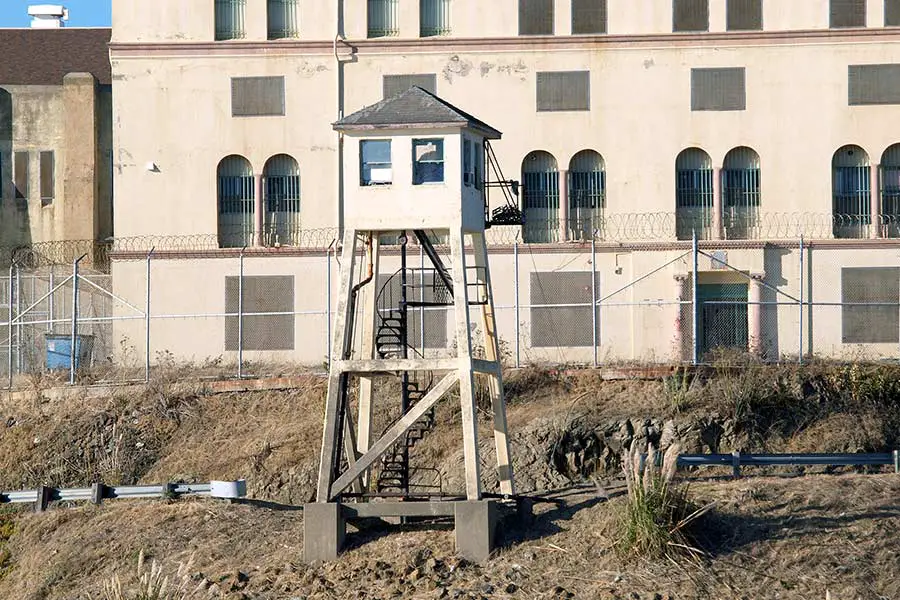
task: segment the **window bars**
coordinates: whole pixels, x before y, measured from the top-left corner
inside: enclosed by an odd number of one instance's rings
[[[255,183],[250,163],[242,157],[232,155],[221,162],[218,169],[219,246],[225,248],[238,248],[254,245]]]
[[[526,243],[549,243],[559,241],[559,205],[560,199],[558,166],[554,157],[546,152],[535,152],[527,156],[523,165],[523,201],[524,215],[523,238]]]
[[[709,156],[702,150],[693,148],[683,151],[678,157],[676,163],[676,233],[678,239],[691,239],[695,231],[698,238],[707,239],[712,232],[712,217],[714,197],[713,172]]]
[[[287,155],[278,155],[269,159],[264,169],[264,183],[263,187],[265,207],[263,241],[266,246],[274,247],[281,246],[295,246],[299,244],[301,231],[301,183],[299,167],[295,159]]]
[[[398,0],[368,0],[368,37],[371,38],[395,36],[399,36],[398,7]]]
[[[451,35],[451,23],[450,18],[451,0],[420,0],[420,37],[443,36]]]
[[[296,38],[299,37],[298,0],[268,0],[268,39],[272,40]]]
[[[603,215],[606,202],[605,191],[605,168],[603,159],[596,151],[586,150],[575,155],[570,162],[567,184],[568,196],[568,230],[572,239],[581,241],[590,240],[603,228]]]
[[[215,40],[233,40],[242,39],[246,38],[245,18],[246,0],[215,0],[214,8],[215,12]]]

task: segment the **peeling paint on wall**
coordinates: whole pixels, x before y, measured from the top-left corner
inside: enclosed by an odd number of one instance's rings
[[[518,76],[523,81],[528,80],[525,76],[529,71],[528,66],[520,59],[515,63],[497,65],[497,72],[513,76]]]
[[[471,61],[461,58],[457,55],[453,55],[445,66],[442,72],[445,80],[452,84],[454,75],[465,77],[469,75],[473,68]]]
[[[329,70],[326,64],[315,64],[305,61],[298,65],[295,71],[298,76],[305,78],[312,78],[315,74]]]

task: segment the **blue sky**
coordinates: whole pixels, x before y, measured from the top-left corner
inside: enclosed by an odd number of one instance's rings
[[[66,26],[73,27],[92,27],[103,26],[107,27],[111,25],[111,0],[0,0],[0,27],[29,27],[30,19],[27,15],[27,9],[28,5],[45,4],[60,4],[69,8],[70,18]]]

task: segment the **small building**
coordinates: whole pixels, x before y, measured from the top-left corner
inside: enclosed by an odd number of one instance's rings
[[[50,253],[48,260],[64,261],[71,259],[57,242],[104,240],[112,235],[112,83],[108,46],[112,31],[107,28],[43,28],[0,30],[0,190],[0,248],[9,249],[33,245],[36,251]]]

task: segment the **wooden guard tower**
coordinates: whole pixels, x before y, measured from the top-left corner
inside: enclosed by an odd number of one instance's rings
[[[344,136],[344,228],[338,302],[335,317],[316,502],[305,507],[304,556],[309,561],[334,559],[341,548],[347,518],[454,516],[459,553],[473,560],[485,560],[491,551],[500,505],[482,495],[475,398],[475,378],[485,377],[491,399],[493,430],[501,497],[514,495],[499,352],[485,234],[486,222],[485,175],[490,165],[488,140],[501,138],[498,131],[419,87],[365,108],[333,124]],[[461,410],[466,489],[451,500],[430,496],[417,498],[410,492],[409,451],[433,424],[435,405],[457,387]],[[410,342],[409,308],[442,305],[451,317],[454,343],[429,351]],[[400,379],[399,410],[381,432],[373,431],[373,382],[378,377]],[[413,239],[430,266],[416,273],[408,268],[407,249]],[[399,256],[400,268],[381,272],[388,260]],[[428,286],[427,300],[421,289]]]

